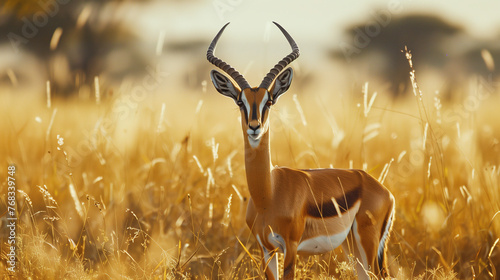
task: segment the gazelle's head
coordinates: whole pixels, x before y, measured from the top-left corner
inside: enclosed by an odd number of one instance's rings
[[[292,48],[292,52],[276,64],[265,77],[259,87],[251,87],[242,75],[229,65],[213,55],[213,52],[219,38],[228,24],[224,25],[215,37],[209,47],[207,53],[207,59],[216,66],[220,68],[236,82],[236,84],[223,74],[213,69],[210,74],[212,82],[219,93],[228,97],[232,98],[239,107],[242,115],[242,126],[244,135],[248,140],[251,147],[256,148],[260,143],[262,136],[268,131],[269,125],[268,119],[270,107],[275,104],[279,97],[289,89],[292,80],[293,74],[292,68],[288,68],[282,71],[285,67],[299,56],[299,49],[295,42],[285,29],[275,22],[274,22],[284,35],[288,41]]]

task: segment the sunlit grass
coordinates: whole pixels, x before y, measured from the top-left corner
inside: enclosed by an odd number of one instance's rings
[[[243,143],[238,111],[232,101],[219,95],[213,90],[175,94],[154,95],[139,101],[122,102],[118,97],[101,97],[100,103],[75,99],[63,101],[52,98],[49,107],[45,99],[26,100],[26,96],[3,95],[0,104],[2,115],[0,143],[1,169],[6,172],[8,164],[17,165],[18,277],[25,279],[259,279],[260,252],[244,221],[248,197],[243,162]],[[413,96],[395,102],[383,94],[371,92],[368,85],[356,92],[322,94],[289,91],[272,110],[271,119],[273,164],[302,168],[330,167],[343,168],[362,168],[383,181],[396,198],[396,220],[389,247],[392,275],[400,279],[492,279],[497,277],[500,264],[500,213],[500,114],[497,107],[500,101],[499,94],[477,83],[470,96],[444,102],[438,95],[424,93],[421,101]],[[299,279],[352,279],[354,260],[327,253],[326,255],[300,258],[296,273]],[[6,191],[1,194],[1,212],[5,213]],[[1,258],[5,258],[7,244],[3,242]],[[5,261],[0,264],[5,274]]]

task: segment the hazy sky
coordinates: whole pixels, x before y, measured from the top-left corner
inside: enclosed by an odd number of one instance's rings
[[[289,52],[290,48],[281,33],[271,22],[276,20],[296,39],[301,51],[301,59],[295,63],[295,67],[325,65],[327,51],[338,47],[342,41],[343,30],[353,24],[362,23],[371,18],[378,11],[382,11],[392,18],[408,14],[425,13],[440,16],[463,27],[472,35],[480,39],[498,38],[500,45],[500,0],[477,0],[473,1],[445,0],[353,0],[349,1],[319,0],[188,0],[166,1],[158,0],[140,4],[135,3],[110,4],[103,13],[103,17],[116,17],[123,20],[138,31],[140,38],[137,43],[145,48],[148,53],[155,57],[159,37],[166,43],[184,41],[209,42],[226,22],[232,22],[221,39],[216,52],[223,59],[227,61],[241,72],[246,72],[256,80],[280,59]],[[158,56],[160,66],[171,67],[170,71],[175,71],[179,63],[186,67],[198,67],[190,64],[194,59],[204,60],[204,51],[186,58],[178,57],[178,54],[167,54],[164,47],[163,56]],[[8,52],[3,52],[4,60],[16,58]]]
[[[344,29],[351,24],[363,22],[381,10],[393,17],[415,13],[428,13],[444,17],[453,23],[461,25],[471,34],[481,39],[500,36],[500,0],[459,1],[455,0],[391,0],[387,1],[373,0],[334,1],[330,0],[281,0],[277,1],[261,0],[208,0],[204,1],[156,1],[149,5],[121,7],[116,13],[138,29],[145,45],[155,45],[162,33],[166,42],[182,40],[211,40],[224,23],[231,22],[220,42],[231,47],[226,53],[231,57],[237,56],[236,51],[240,48],[256,48],[255,53],[259,54],[264,50],[271,59],[275,59],[272,52],[276,49],[281,52],[288,51],[286,42],[277,28],[272,25],[272,21],[278,21],[298,42],[303,54],[315,54],[327,48],[338,46]],[[273,47],[277,44],[282,44],[282,47]]]
[[[260,74],[265,72],[289,51],[289,47],[280,32],[271,22],[276,20],[296,39],[301,51],[301,63],[314,66],[323,65],[328,50],[339,47],[344,29],[352,24],[365,22],[378,11],[385,11],[391,18],[414,13],[428,13],[443,17],[456,24],[463,26],[468,32],[481,39],[500,35],[500,0],[459,1],[455,0],[391,0],[387,1],[373,0],[334,1],[330,0],[281,0],[277,1],[261,0],[225,0],[185,1],[181,0],[167,2],[157,1],[149,5],[133,6],[125,6],[113,11],[139,30],[142,37],[142,44],[151,48],[150,52],[154,53],[159,38],[164,38],[165,44],[174,41],[210,41],[225,23],[231,22],[220,40],[217,51],[222,59],[226,59],[240,71]]]
[[[173,36],[184,36],[188,37],[204,35],[210,36],[220,28],[222,24],[231,21],[231,28],[248,38],[258,36],[272,20],[277,21],[305,39],[317,40],[321,41],[326,40],[326,36],[339,35],[344,27],[352,23],[362,21],[378,10],[388,11],[393,16],[419,12],[426,12],[437,15],[443,16],[455,23],[463,25],[468,31],[480,37],[487,37],[494,34],[500,34],[500,1],[494,0],[461,1],[453,0],[398,0],[382,1],[378,0],[350,1],[315,0],[306,1],[302,0],[282,0],[278,1],[252,0],[208,0],[206,1],[175,1],[167,3],[159,1],[149,6],[129,11],[130,17],[134,19],[134,24],[139,23],[139,28],[145,28],[144,34],[153,35],[161,30]]]

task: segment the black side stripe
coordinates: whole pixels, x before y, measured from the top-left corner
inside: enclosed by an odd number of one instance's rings
[[[318,205],[314,204],[314,203],[307,206],[306,210],[308,215],[315,218],[327,218],[331,217],[338,216],[338,213],[334,204],[331,199],[319,203]],[[357,187],[353,189],[348,192],[347,191],[343,197],[335,198],[340,210],[342,214],[355,204],[361,197],[361,186],[357,186]]]

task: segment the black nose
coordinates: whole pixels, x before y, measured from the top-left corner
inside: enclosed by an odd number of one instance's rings
[[[260,128],[260,124],[259,124],[256,126],[249,125],[249,128],[255,131]]]

